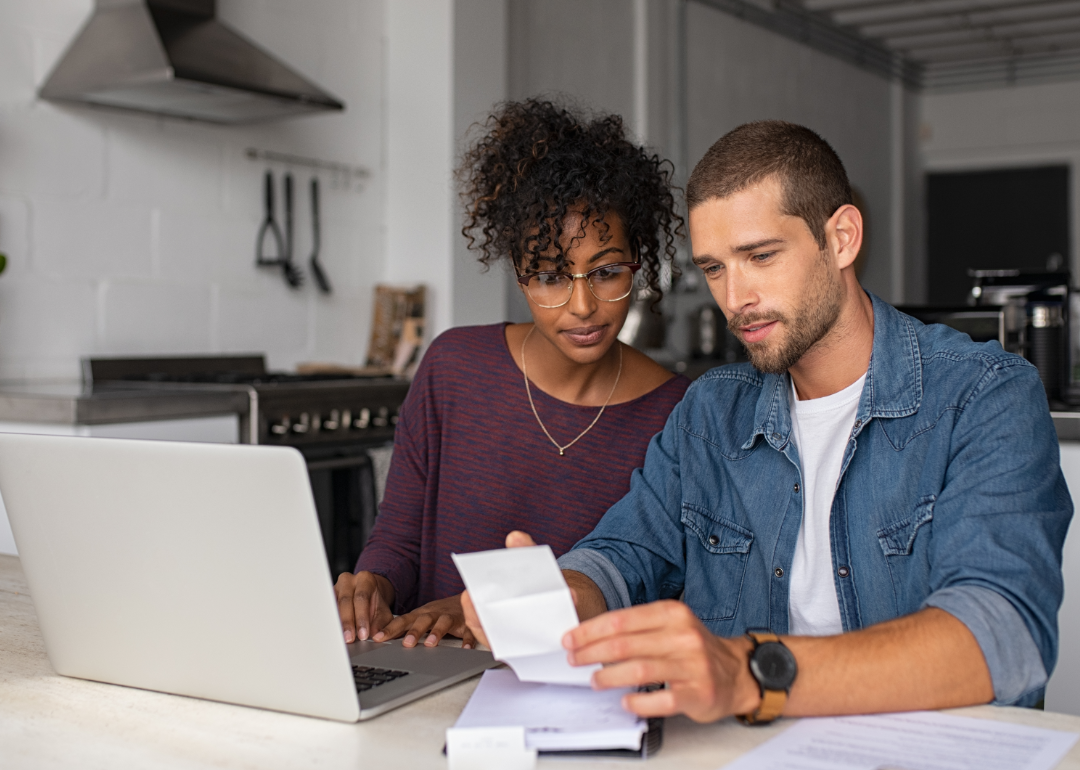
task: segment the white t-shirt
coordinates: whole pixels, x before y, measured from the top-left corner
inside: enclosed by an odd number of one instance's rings
[[[789,611],[789,634],[818,636],[838,634],[843,631],[835,585],[830,532],[831,509],[845,451],[853,426],[866,374],[853,384],[834,394],[821,398],[802,401],[797,399],[793,384],[790,398],[793,436],[801,463],[804,509],[790,574]]]

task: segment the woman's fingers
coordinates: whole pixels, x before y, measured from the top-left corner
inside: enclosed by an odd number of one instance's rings
[[[439,617],[431,628],[428,637],[424,642],[425,646],[431,647],[436,646],[443,637],[448,633],[455,623],[455,618],[447,613]]]
[[[433,626],[437,617],[429,612],[422,612],[415,613],[411,624],[402,642],[403,647],[414,647],[427,633]]]

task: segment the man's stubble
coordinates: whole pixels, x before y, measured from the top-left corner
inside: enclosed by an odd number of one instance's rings
[[[803,296],[803,300],[792,317],[776,312],[751,313],[733,316],[728,323],[729,330],[739,338],[738,329],[759,322],[778,321],[779,327],[788,330],[787,338],[777,343],[770,339],[756,343],[744,344],[751,362],[759,371],[768,374],[782,374],[797,362],[832,329],[840,314],[842,297],[842,284],[840,279],[834,279],[829,269],[828,254],[823,251]]]

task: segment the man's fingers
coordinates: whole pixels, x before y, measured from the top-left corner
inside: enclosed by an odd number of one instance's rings
[[[672,716],[682,711],[678,698],[672,690],[666,689],[643,693],[632,693],[624,696],[621,703],[625,709],[642,717],[651,717]]]
[[[660,601],[605,613],[584,622],[567,633],[562,640],[565,648],[575,650],[604,639],[618,635],[658,630],[669,630],[678,625],[688,623],[693,626],[697,621],[688,608],[680,602],[672,601]]]
[[[592,682],[595,689],[610,689],[620,687],[636,687],[661,682],[695,685],[708,678],[706,674],[701,673],[696,666],[686,666],[686,661],[679,659],[649,658],[639,658],[631,660],[607,665],[593,674]]]
[[[532,537],[528,534],[524,532],[515,530],[510,532],[507,536],[505,542],[507,548],[526,547],[535,546],[536,544]]]
[[[586,665],[594,663],[610,663],[639,658],[691,659],[697,656],[704,658],[707,652],[707,638],[695,628],[682,629],[655,628],[636,633],[624,633],[606,637],[571,650],[567,656],[573,665]]]
[[[468,629],[473,633],[475,640],[490,647],[484,633],[474,606],[467,590],[461,594],[461,604]]]

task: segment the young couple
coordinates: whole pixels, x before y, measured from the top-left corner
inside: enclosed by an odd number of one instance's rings
[[[864,229],[842,163],[829,145],[808,129],[776,121],[743,125],[719,140],[697,164],[687,187],[693,259],[752,361],[714,369],[693,384],[652,441],[627,494],[608,509],[594,529],[559,558],[583,623],[563,638],[571,664],[606,664],[592,677],[595,688],[623,687],[663,681],[663,690],[626,696],[624,706],[640,715],[686,714],[700,722],[736,715],[753,724],[783,716],[912,710],[986,703],[1036,705],[1058,655],[1057,611],[1062,597],[1061,552],[1073,508],[1059,465],[1057,441],[1037,372],[1021,358],[942,326],[925,326],[861,289],[853,271]],[[528,529],[508,514],[506,546],[553,542],[547,529]],[[466,593],[452,604],[465,615],[463,636],[484,642],[483,631]],[[544,517],[571,515],[587,507],[575,499]],[[522,450],[523,472],[531,474],[536,459]],[[476,500],[498,495],[498,490],[476,490]],[[597,479],[607,469],[587,463]]]

